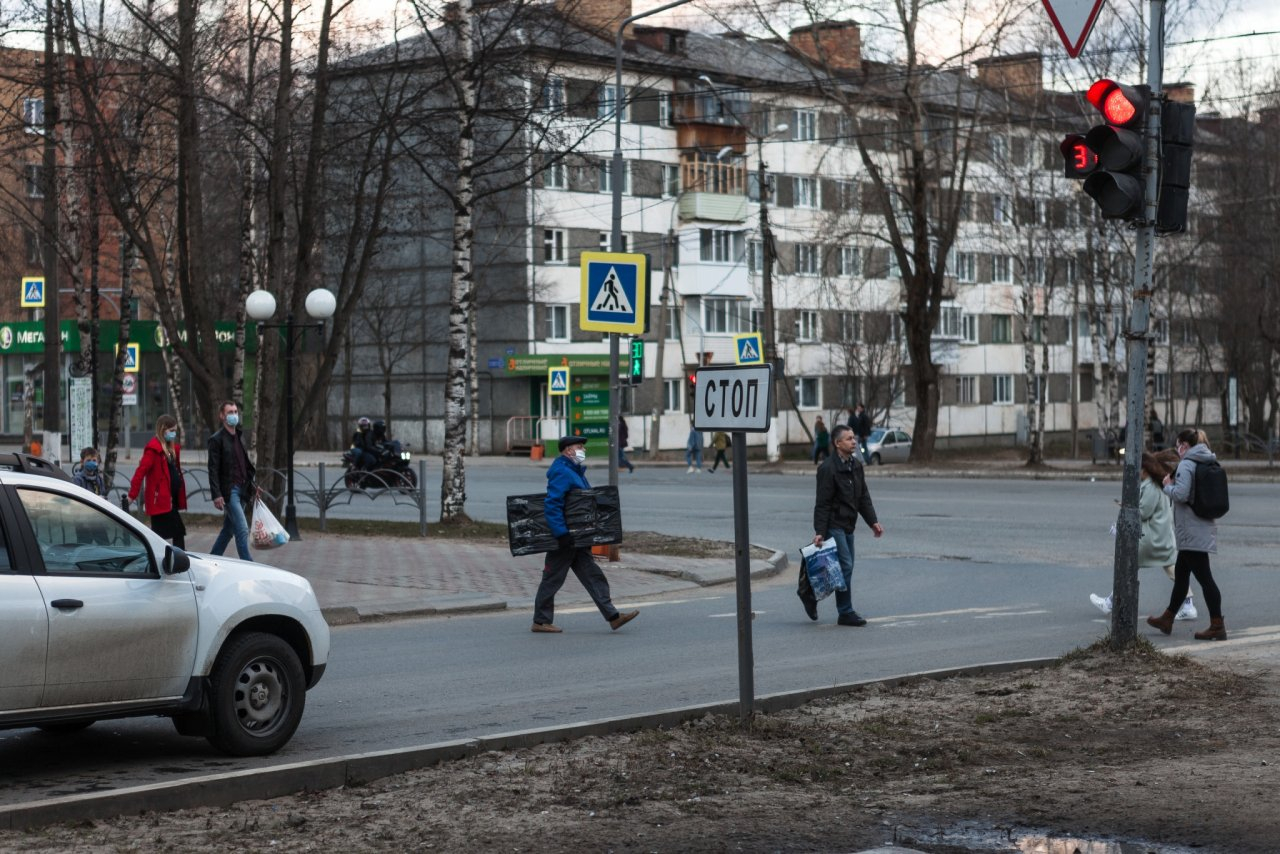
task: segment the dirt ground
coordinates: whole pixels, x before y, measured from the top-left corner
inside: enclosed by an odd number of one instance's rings
[[[671,730],[639,732],[486,755],[350,788],[240,804],[227,809],[198,809],[47,828],[27,833],[0,833],[0,851],[536,851],[847,851],[893,843],[931,852],[990,850],[1093,854],[1158,851],[1269,852],[1280,850],[1280,679],[1274,671],[1247,665],[1206,667],[1185,657],[1166,657],[1145,644],[1121,656],[1099,647],[1074,653],[1052,668],[861,691],[787,712],[757,716],[746,729],[734,719],[705,718]]]

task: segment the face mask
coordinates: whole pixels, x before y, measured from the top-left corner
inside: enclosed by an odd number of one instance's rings
[[[93,460],[85,461],[84,467],[86,471],[92,474],[97,471],[98,467],[98,462]]]
[[[176,438],[177,435],[176,432],[171,430],[164,433],[164,438],[166,442],[173,442]]]
[[[226,416],[226,422],[227,426],[234,427],[238,426],[240,422],[240,416],[236,413],[231,413]]]
[[[580,465],[586,462],[587,455],[585,450],[580,447],[574,451],[574,461]]]

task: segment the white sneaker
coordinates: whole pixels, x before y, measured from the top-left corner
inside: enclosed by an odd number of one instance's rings
[[[1186,621],[1197,620],[1198,613],[1191,598],[1189,597],[1184,600],[1182,605],[1175,616],[1175,620]]]
[[[695,470],[693,466],[689,466],[686,471],[687,475],[689,473],[693,473]]]
[[[1091,593],[1090,600],[1095,606],[1105,614],[1111,613],[1112,609],[1112,602],[1110,596],[1104,598]]]

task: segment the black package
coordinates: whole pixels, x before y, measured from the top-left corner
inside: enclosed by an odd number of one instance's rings
[[[623,540],[620,502],[617,486],[605,486],[586,490],[572,490],[567,494],[565,511],[566,523],[577,547],[618,544]],[[544,515],[545,493],[532,495],[512,496],[507,497],[507,513],[510,551],[514,557],[553,551],[559,548],[557,540],[551,533]]]

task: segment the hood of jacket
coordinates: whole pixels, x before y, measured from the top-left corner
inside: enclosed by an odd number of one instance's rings
[[[1198,463],[1204,463],[1211,462],[1216,460],[1216,455],[1209,449],[1207,445],[1200,443],[1190,448],[1183,458]]]

